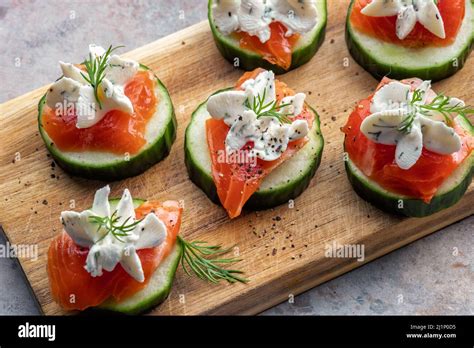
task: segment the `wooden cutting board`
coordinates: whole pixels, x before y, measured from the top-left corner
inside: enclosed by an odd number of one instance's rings
[[[237,252],[243,260],[238,266],[251,281],[247,284],[208,284],[187,276],[180,268],[169,299],[154,310],[151,314],[255,314],[311,288],[474,213],[474,191],[472,185],[464,198],[456,206],[430,217],[419,219],[398,218],[381,212],[358,197],[349,186],[344,170],[341,127],[357,101],[369,95],[378,82],[354,62],[347,51],[344,39],[344,22],[348,1],[329,1],[329,17],[326,40],[320,50],[310,63],[281,77],[291,87],[308,95],[307,101],[320,112],[322,129],[326,142],[321,166],[307,191],[296,200],[293,208],[286,205],[259,213],[249,212],[231,222],[220,207],[212,203],[188,178],[184,164],[183,148],[184,132],[193,110],[214,91],[234,84],[242,72],[235,69],[221,57],[214,45],[207,22],[203,22],[126,54],[151,67],[168,87],[176,109],[179,126],[177,139],[169,157],[140,176],[111,184],[113,196],[119,196],[124,188],[129,188],[133,196],[151,199],[184,199],[185,211],[181,232],[186,238],[238,246]],[[37,102],[47,87],[43,87],[1,105],[0,190],[0,220],[11,243],[38,245],[39,260],[21,259],[21,264],[43,309],[46,314],[64,314],[61,308],[52,301],[46,273],[47,249],[52,238],[62,231],[58,216],[74,200],[76,209],[86,209],[92,201],[94,192],[105,183],[70,177],[57,167],[53,168],[37,129]],[[474,104],[473,61],[471,56],[463,70],[453,77],[435,85],[436,90],[461,98],[470,104]],[[365,259],[362,263],[355,259],[325,258],[325,247],[334,241],[340,244],[362,244],[365,248]]]

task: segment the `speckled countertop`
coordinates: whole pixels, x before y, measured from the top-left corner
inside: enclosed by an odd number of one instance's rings
[[[0,0],[0,103],[48,83],[57,77],[57,66],[50,63],[58,60],[78,61],[89,42],[104,43],[121,43],[129,49],[135,48],[193,24],[206,18],[206,1],[186,0],[132,0],[90,0],[84,1],[46,0]],[[269,315],[290,314],[318,315],[357,314],[361,315],[382,314],[474,314],[474,216],[462,221],[296,297],[292,303],[284,303],[265,312]],[[15,260],[0,258],[0,314],[37,314],[38,310]],[[0,243],[5,243],[4,237],[0,235]]]

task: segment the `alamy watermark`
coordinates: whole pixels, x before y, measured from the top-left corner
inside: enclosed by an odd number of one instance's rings
[[[88,120],[94,119],[97,110],[97,106],[95,102],[85,103],[87,102],[79,103],[74,103],[69,101],[65,99],[61,102],[57,102],[55,105],[55,112],[56,116],[61,117],[73,117],[79,115],[85,115]]]
[[[14,258],[29,259],[34,261],[38,261],[38,244],[10,244],[8,241],[4,244],[0,244],[0,258]]]
[[[330,258],[353,258],[358,260],[356,261],[363,262],[365,259],[365,246],[362,244],[340,244],[334,240],[331,244],[325,244],[325,257]]]
[[[24,325],[19,325],[18,330],[18,338],[46,338],[49,342],[55,341],[56,335],[56,326],[53,324],[45,324],[41,325],[35,324],[31,324],[27,321]]]
[[[217,163],[238,164],[248,164],[252,167],[255,167],[257,164],[257,158],[251,150],[230,151],[228,152],[224,150],[217,150]]]

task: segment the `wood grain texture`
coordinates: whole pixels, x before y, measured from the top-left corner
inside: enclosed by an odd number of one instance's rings
[[[168,88],[174,103],[179,124],[177,139],[169,157],[140,176],[111,184],[113,196],[119,196],[127,186],[134,196],[150,199],[184,199],[185,210],[181,233],[187,238],[238,246],[238,251],[243,260],[239,265],[251,280],[249,284],[227,284],[211,285],[188,277],[179,269],[171,296],[151,314],[254,314],[328,280],[474,213],[474,192],[472,184],[464,199],[454,207],[427,218],[419,219],[405,219],[384,214],[361,199],[353,192],[346,178],[342,154],[343,134],[339,131],[356,102],[372,92],[378,83],[349,57],[344,40],[344,22],[348,1],[329,1],[329,18],[326,41],[310,63],[279,78],[296,90],[307,93],[309,103],[319,111],[326,144],[321,166],[307,191],[295,201],[295,207],[282,206],[268,211],[246,213],[231,222],[223,210],[209,201],[203,193],[188,180],[184,164],[183,137],[192,112],[213,91],[232,85],[241,74],[222,58],[215,47],[207,22],[203,22],[126,54],[153,68]],[[94,192],[105,184],[70,177],[58,168],[53,168],[37,129],[36,110],[38,100],[48,87],[44,87],[0,105],[0,113],[2,145],[0,151],[0,220],[12,244],[38,244],[39,256],[37,261],[21,259],[22,266],[46,315],[64,313],[51,299],[46,271],[46,253],[51,239],[60,232],[59,214],[74,201],[76,209],[84,209],[90,205]],[[463,70],[453,77],[436,84],[435,89],[473,103],[474,88],[472,84],[474,66],[472,56]],[[366,256],[364,263],[353,259],[325,258],[325,246],[334,241],[343,244],[364,244]],[[280,216],[282,221],[273,221],[275,216]]]

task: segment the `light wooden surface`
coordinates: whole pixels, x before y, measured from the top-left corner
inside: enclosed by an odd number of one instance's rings
[[[111,184],[113,195],[118,196],[128,186],[133,196],[151,199],[184,199],[185,210],[181,233],[187,238],[239,246],[235,251],[244,260],[237,266],[245,271],[251,283],[211,285],[188,277],[179,269],[170,297],[151,314],[255,314],[293,296],[474,213],[474,192],[472,184],[464,199],[454,207],[427,218],[419,219],[404,219],[384,214],[359,198],[352,190],[345,176],[342,152],[343,134],[339,131],[355,103],[373,91],[377,82],[351,59],[344,42],[344,22],[348,1],[329,1],[329,18],[326,41],[310,63],[279,78],[296,90],[307,93],[309,103],[319,111],[326,144],[321,166],[307,191],[295,201],[295,207],[281,206],[273,210],[246,213],[231,222],[223,210],[209,201],[203,193],[189,181],[184,165],[183,147],[184,131],[192,112],[211,92],[233,84],[242,72],[235,69],[218,54],[206,21],[126,54],[153,68],[168,88],[174,103],[179,124],[178,136],[169,157],[140,176]],[[52,169],[51,163],[37,130],[36,109],[39,98],[46,91],[44,87],[0,105],[0,135],[2,142],[0,149],[0,221],[12,244],[38,244],[39,260],[20,259],[22,266],[45,313],[56,314],[65,313],[51,299],[46,271],[46,255],[50,240],[60,232],[59,214],[74,200],[77,210],[90,206],[94,192],[105,184],[70,177],[58,168]],[[434,85],[435,89],[463,99],[470,104],[474,104],[472,79],[474,68],[472,57],[456,76]],[[364,244],[366,260],[325,258],[325,247],[335,241],[340,244]],[[274,221],[278,215],[282,221]]]

